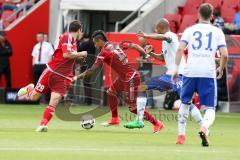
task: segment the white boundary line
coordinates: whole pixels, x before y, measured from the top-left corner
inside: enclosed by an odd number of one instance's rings
[[[61,147],[55,148],[42,148],[38,147],[32,148],[13,148],[15,147],[9,148],[0,148],[0,151],[60,151],[58,152],[67,151],[77,151],[82,152],[80,151],[98,152],[156,152],[156,153],[160,151],[160,150],[163,152],[175,153],[173,152],[186,153],[220,153],[225,154],[234,153],[229,151],[215,150],[208,149],[204,150],[201,150],[200,145],[199,150],[192,150],[184,149],[186,150],[180,149],[166,149],[162,148],[156,149],[135,149],[131,148],[123,149],[119,149],[101,148],[66,148],[59,148]]]

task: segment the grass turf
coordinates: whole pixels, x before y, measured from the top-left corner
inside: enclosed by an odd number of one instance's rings
[[[49,132],[45,133],[37,133],[34,131],[41,118],[44,106],[18,105],[0,105],[0,160],[59,160],[74,160],[78,159],[101,160],[106,160],[110,159],[119,160],[131,159],[142,160],[164,159],[169,160],[197,160],[201,159],[208,160],[240,160],[240,140],[238,136],[240,135],[240,114],[224,114],[218,113],[214,126],[211,128],[210,147],[206,148],[201,147],[198,135],[198,127],[193,120],[188,122],[187,133],[187,139],[186,144],[180,146],[174,144],[177,137],[177,122],[171,116],[176,116],[176,112],[161,111],[162,115],[168,115],[168,118],[163,116],[166,127],[160,134],[152,134],[151,124],[147,123],[145,128],[140,130],[139,129],[131,130],[126,129],[122,126],[126,121],[123,120],[120,126],[104,127],[100,126],[101,122],[109,118],[109,114],[102,116],[96,120],[96,126],[90,130],[86,130],[82,129],[79,122],[67,122],[54,118],[49,125]],[[121,107],[120,112],[122,118],[130,113],[125,109]],[[158,112],[157,110],[151,110],[152,114]],[[80,110],[87,110],[86,107],[81,107]]]

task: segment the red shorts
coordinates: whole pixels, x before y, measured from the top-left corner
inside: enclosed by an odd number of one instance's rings
[[[67,91],[71,84],[71,81],[50,71],[47,69],[46,68],[40,77],[36,86],[35,87],[35,91],[41,94],[47,94],[51,92],[55,92],[61,94],[63,96],[65,95]]]
[[[131,106],[135,106],[136,104],[136,100],[138,96],[138,87],[140,84],[140,76],[138,72],[136,72],[136,73],[133,77],[131,73],[129,76],[130,80],[126,81],[123,80],[119,78],[120,79],[116,79],[114,83],[110,86],[110,90],[118,95],[119,94],[122,92],[124,92],[124,94],[127,99],[129,105]]]

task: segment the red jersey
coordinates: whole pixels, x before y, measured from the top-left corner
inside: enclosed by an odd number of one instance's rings
[[[73,75],[73,69],[75,61],[75,59],[66,59],[63,57],[63,53],[68,53],[72,52],[77,51],[77,46],[76,42],[72,36],[68,33],[66,32],[59,37],[59,42],[58,46],[53,55],[53,57],[51,61],[47,64],[48,68],[49,68],[55,72],[59,73],[65,76],[72,77]]]
[[[111,42],[107,42],[109,43],[106,43],[97,57],[95,64],[100,65],[101,65],[105,62],[107,64],[118,74],[121,79],[127,81],[131,79],[132,79],[136,72],[136,70],[132,67],[130,65],[128,61],[128,57],[127,56],[121,48],[120,48],[118,43]]]

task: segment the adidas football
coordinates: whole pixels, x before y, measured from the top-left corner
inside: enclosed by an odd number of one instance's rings
[[[81,123],[82,128],[86,129],[90,129],[94,127],[95,123],[95,119],[93,118],[94,119],[82,120]]]

